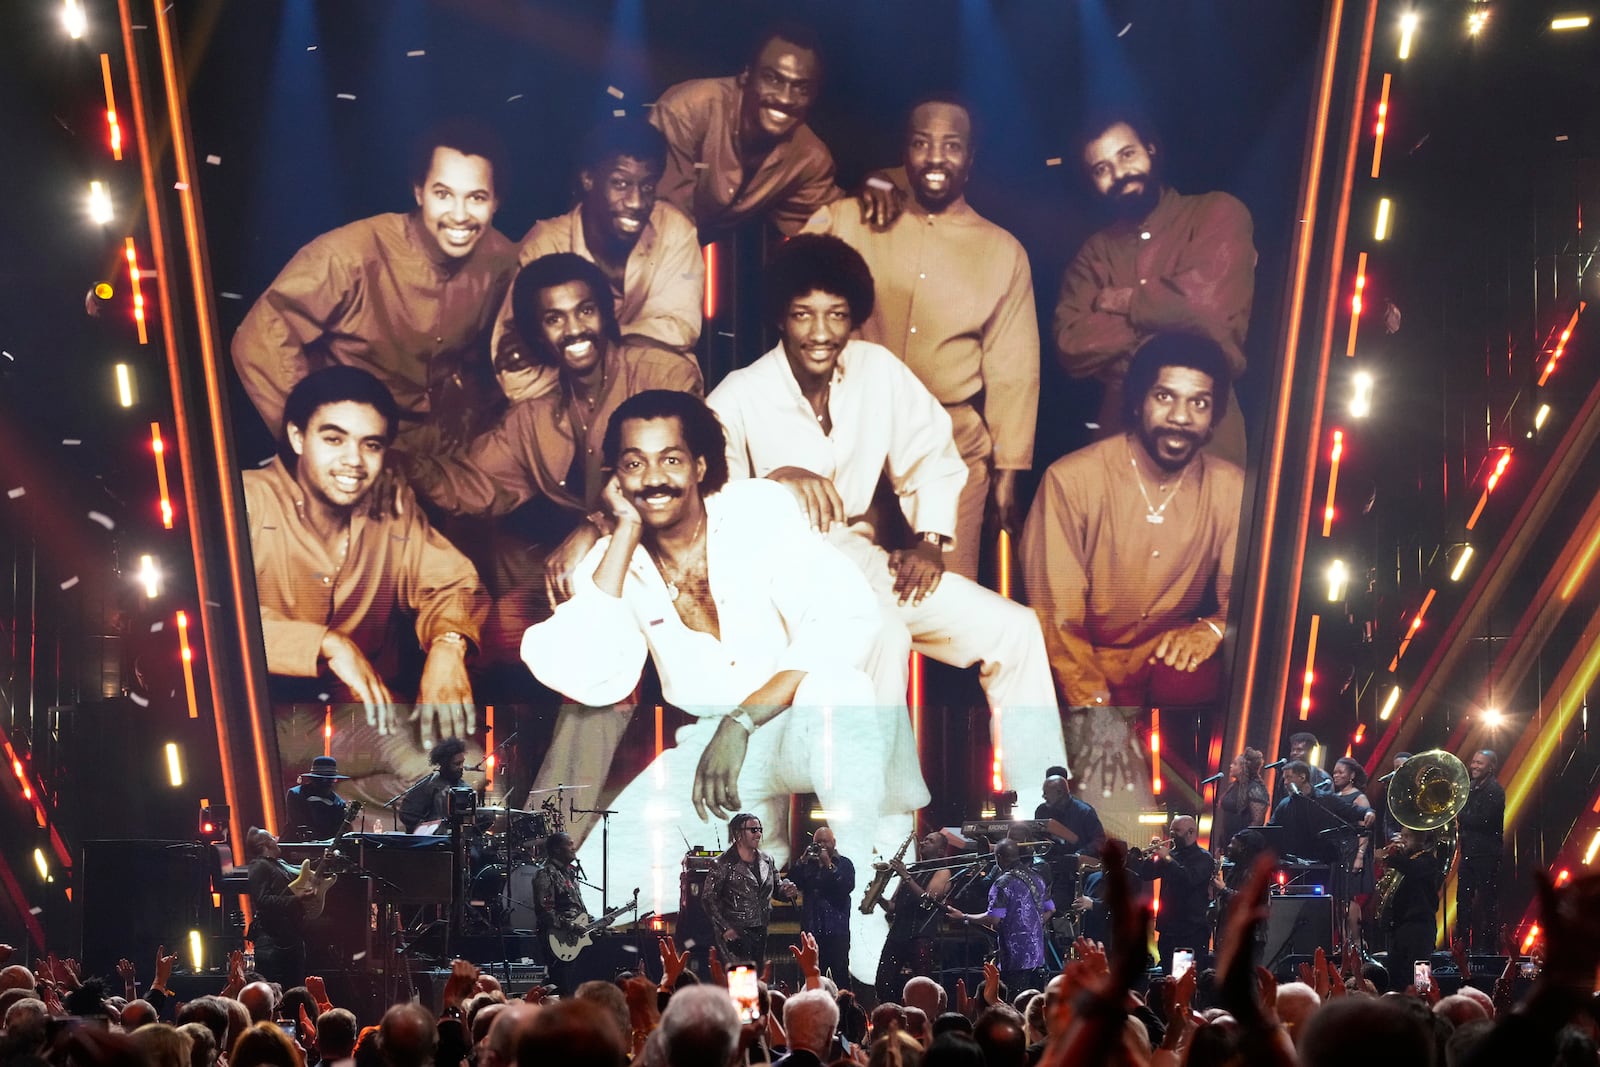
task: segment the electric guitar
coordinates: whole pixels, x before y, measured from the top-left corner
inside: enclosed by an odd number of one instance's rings
[[[608,911],[597,919],[591,919],[586,912],[571,925],[553,928],[548,935],[549,947],[554,956],[563,963],[573,961],[592,941],[593,934],[609,926],[624,913],[636,910],[638,906],[637,890],[631,901]]]
[[[362,801],[353,801],[347,805],[345,817],[337,833],[315,865],[308,859],[302,862],[298,875],[290,882],[289,889],[300,898],[304,916],[310,920],[318,917],[324,912],[328,890],[338,881],[338,875],[326,873],[326,867],[335,854],[335,847],[349,831],[360,814],[363,806]]]

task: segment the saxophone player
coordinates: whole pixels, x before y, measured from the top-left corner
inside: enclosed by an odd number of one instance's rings
[[[900,878],[898,889],[891,899],[883,903],[891,924],[876,976],[876,988],[880,1003],[900,1001],[907,978],[930,974],[936,969],[941,903],[950,890],[952,871],[938,868],[920,879],[897,857],[891,861],[891,868]],[[943,833],[934,830],[919,841],[918,858],[923,862],[947,858],[951,847]]]

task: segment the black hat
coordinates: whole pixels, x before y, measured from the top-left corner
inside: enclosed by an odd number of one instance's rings
[[[320,756],[313,759],[311,769],[302,775],[303,778],[315,778],[327,780],[348,780],[349,776],[338,773],[337,759],[329,756]]]

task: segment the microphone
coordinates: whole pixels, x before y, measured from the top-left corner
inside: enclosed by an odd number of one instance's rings
[[[1386,783],[1398,774],[1398,770],[1392,771],[1378,778],[1377,781],[1380,784]]]
[[[1291,761],[1288,757],[1284,757],[1267,764],[1262,769],[1263,771],[1275,769],[1286,764]]]
[[[1220,781],[1227,776],[1227,772],[1219,772],[1203,780],[1199,783],[1201,787]]]

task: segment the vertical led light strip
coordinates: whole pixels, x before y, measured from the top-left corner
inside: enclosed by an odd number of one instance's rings
[[[1368,253],[1363,250],[1358,257],[1354,293],[1351,300],[1351,316],[1347,344],[1346,357],[1354,357],[1358,325],[1363,308],[1364,290],[1366,282],[1366,268]]]
[[[332,705],[325,705],[325,714],[323,728],[323,756],[331,757],[331,743],[333,732]]]
[[[712,242],[704,247],[703,252],[705,275],[705,281],[703,303],[703,312],[706,323],[710,323],[716,318],[718,307],[717,268],[719,256],[717,242]]]
[[[924,690],[923,669],[923,660],[918,652],[910,652],[907,702],[909,707],[915,742],[920,756],[922,739],[922,715]]]
[[[664,706],[659,704],[654,706],[654,724],[655,758],[652,762],[655,772],[656,785],[658,789],[665,788],[666,782],[664,765],[660,758],[664,750]]]
[[[137,260],[136,249],[133,238],[130,236],[125,239],[125,257],[127,262],[133,303],[133,313],[141,345],[148,345],[148,338],[144,300],[141,283],[141,273]]]
[[[1312,614],[1306,651],[1302,695],[1300,704],[1299,717],[1302,722],[1308,719],[1312,703],[1311,692],[1315,677],[1314,664],[1320,625],[1320,614]]]
[[[1322,535],[1325,539],[1330,536],[1335,512],[1334,504],[1339,470],[1343,447],[1343,430],[1335,429],[1333,435],[1333,442],[1330,460],[1330,471],[1325,504]]]
[[[1556,346],[1542,372],[1537,384],[1543,386],[1555,369],[1564,352],[1567,343],[1570,339],[1579,318],[1586,306],[1586,301],[1580,301],[1562,332]]]
[[[1163,790],[1163,782],[1161,772],[1161,745],[1160,712],[1159,707],[1152,707],[1151,712],[1151,727],[1149,748],[1151,757],[1152,791],[1153,796],[1160,796]]]
[[[169,490],[166,466],[165,447],[158,420],[150,423],[151,429],[152,447],[158,480],[159,504],[163,527],[170,530],[174,524],[174,516]]]
[[[190,719],[197,719],[199,715],[193,667],[193,654],[189,639],[187,614],[183,611],[178,611],[176,617],[182,666],[185,683],[186,695]]]
[[[101,53],[100,57],[105,95],[109,143],[114,159],[120,162],[122,158],[122,137],[116,111],[114,89],[110,65],[110,59],[108,53]]]
[[[485,786],[486,792],[492,792],[495,778],[497,749],[495,743],[494,709],[493,705],[487,705],[484,710],[486,732],[484,765],[485,773]]]
[[[998,542],[998,592],[1002,597],[1011,598],[1011,541],[1009,532],[1003,528],[999,531]]]
[[[1379,102],[1371,173],[1370,177],[1376,180],[1379,176],[1387,120],[1388,104],[1392,74],[1384,73]]]

